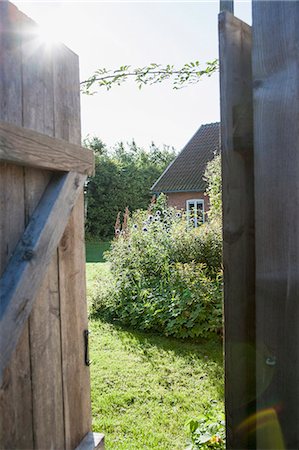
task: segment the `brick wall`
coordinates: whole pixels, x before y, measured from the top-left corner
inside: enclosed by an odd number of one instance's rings
[[[175,193],[167,193],[168,203],[169,206],[174,207],[178,209],[183,209],[185,212],[186,208],[186,202],[187,200],[198,199],[203,199],[204,201],[204,209],[206,213],[209,209],[209,198],[205,193],[201,192],[179,192]]]

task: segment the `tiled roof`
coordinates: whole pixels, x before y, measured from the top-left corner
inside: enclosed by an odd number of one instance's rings
[[[155,193],[166,192],[191,191],[205,191],[206,185],[203,176],[208,162],[213,159],[214,155],[220,151],[220,123],[203,124],[174,160],[154,184],[150,190]]]

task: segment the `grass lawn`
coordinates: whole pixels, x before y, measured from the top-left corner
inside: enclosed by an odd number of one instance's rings
[[[88,307],[90,306],[91,300],[94,293],[96,289],[96,285],[101,282],[101,279],[104,279],[108,274],[110,270],[110,263],[106,262],[101,262],[103,263],[87,263],[86,266],[86,273],[87,291],[87,295]]]
[[[216,418],[223,410],[223,383],[222,348],[220,340],[200,342],[183,341],[121,328],[96,320],[91,320],[90,327],[92,331],[90,342],[91,347],[90,351],[93,362],[91,367],[93,424],[93,431],[104,432],[106,441],[106,450],[141,450],[145,449],[174,450],[183,450],[187,445],[186,421],[212,411]],[[104,276],[109,270],[109,264],[87,264],[87,273],[89,285],[89,295],[92,295],[92,285],[97,277]]]
[[[86,261],[87,263],[91,263],[104,262],[103,255],[104,252],[110,248],[110,242],[108,241],[103,242],[97,241],[87,241],[86,244]]]

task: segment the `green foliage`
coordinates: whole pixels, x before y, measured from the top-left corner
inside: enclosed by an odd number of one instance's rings
[[[209,196],[210,202],[209,218],[210,222],[215,222],[221,225],[222,217],[222,189],[221,166],[221,154],[215,156],[213,160],[208,163],[206,169],[204,178],[205,177],[208,186],[206,191]]]
[[[193,419],[188,421],[186,424],[189,430],[191,443],[186,450],[214,450],[218,449],[225,450],[225,424],[224,419],[217,419],[211,414],[207,413],[200,418],[196,420]]]
[[[161,150],[152,143],[148,152],[137,146],[133,140],[130,145],[118,144],[110,152],[100,139],[95,137],[84,141],[85,145],[95,151],[95,176],[89,179],[86,187],[85,198],[87,206],[86,225],[86,233],[88,238],[96,238],[104,240],[113,236],[113,228],[118,211],[123,211],[127,206],[132,210],[146,208],[150,199],[150,187],[176,155],[174,149],[164,146]]]
[[[155,63],[150,64],[144,67],[132,68],[128,65],[122,66],[114,70],[109,70],[105,68],[100,68],[96,70],[94,74],[87,79],[81,82],[81,89],[84,94],[92,95],[97,92],[97,88],[105,88],[109,91],[113,86],[120,85],[132,77],[140,89],[145,85],[151,85],[162,82],[166,80],[173,79],[173,88],[178,89],[187,85],[197,83],[204,76],[210,76],[218,71],[219,64],[217,59],[214,60],[206,62],[206,66],[202,69],[199,61],[192,62],[184,64],[181,68],[177,68],[169,64],[165,66]]]
[[[93,303],[93,312],[110,320],[117,320],[124,324],[146,330],[152,330],[180,338],[201,337],[205,338],[222,330],[222,284],[221,261],[221,235],[218,228],[207,225],[203,225],[198,228],[190,228],[183,214],[170,208],[165,208],[165,197],[161,194],[156,205],[152,205],[151,210],[135,213],[128,223],[128,227],[120,232],[118,239],[114,240],[111,250],[106,256],[110,262],[113,278],[107,289],[99,291]]]

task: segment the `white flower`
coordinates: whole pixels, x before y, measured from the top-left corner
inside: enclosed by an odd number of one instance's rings
[[[157,216],[160,216],[161,215],[161,211],[159,210],[157,210],[156,213]]]
[[[148,222],[151,222],[153,219],[153,215],[149,215],[148,218]]]
[[[119,235],[120,233],[120,229],[116,229],[115,232],[116,235]]]
[[[145,227],[143,227],[142,230],[143,232],[147,232],[149,230]]]

